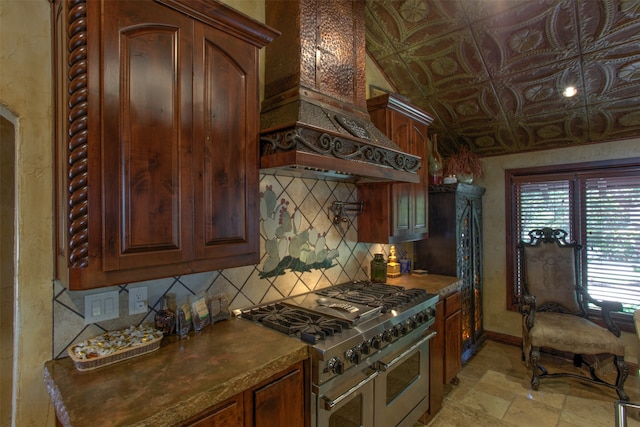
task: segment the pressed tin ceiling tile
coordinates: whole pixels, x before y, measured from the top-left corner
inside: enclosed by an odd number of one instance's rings
[[[420,0],[390,1],[379,0],[370,2],[366,12],[366,18],[378,23],[381,30],[377,33],[386,36],[378,39],[387,39],[394,46],[394,50],[402,50],[424,41],[423,33],[445,34],[463,28],[466,24],[464,15],[457,1],[424,1]]]
[[[626,98],[633,98],[640,103],[640,41],[635,41],[583,55],[586,92],[590,104],[598,104]]]
[[[580,37],[583,53],[612,47],[616,45],[640,40],[640,2],[636,0],[601,0],[591,1],[576,1],[577,15],[580,19],[579,25]]]
[[[567,85],[571,85],[577,87],[580,94],[584,92],[582,84],[581,71],[581,64],[577,58],[565,61],[559,61],[547,67],[534,68],[523,72],[513,74],[496,81],[496,93],[506,116],[510,118],[548,113],[553,113],[566,108],[575,108],[584,106],[585,100],[583,96],[579,96],[568,98],[562,96],[562,92]]]
[[[398,92],[435,117],[429,131],[439,134],[439,148],[445,156],[465,145],[485,156],[608,141],[640,136],[640,125],[636,122],[640,111],[639,93],[640,69],[640,0],[459,0],[455,1],[417,0],[367,0],[365,23],[368,50]],[[566,99],[559,95],[566,85],[576,86],[579,92],[574,98]]]
[[[476,84],[489,80],[489,77],[470,30],[466,29],[447,34],[441,37],[426,39],[409,47],[405,50],[398,53],[402,61],[412,73],[413,78],[423,87],[422,92],[427,96],[431,96],[436,92],[446,88]]]
[[[590,124],[590,140],[604,140],[608,139],[612,140],[630,138],[638,135],[638,129],[640,129],[640,112],[638,109],[638,100],[633,98],[628,98],[602,104],[596,104],[588,106],[588,117]]]
[[[566,146],[587,142],[589,137],[585,108],[577,108],[572,110],[559,111],[553,114],[547,114],[535,116],[521,117],[515,120],[514,131],[520,147],[530,149],[544,149],[553,148],[559,143]]]
[[[573,6],[570,0],[559,2],[531,2],[509,11],[472,24],[472,30],[489,72],[492,77],[502,76],[568,59],[579,55],[578,34]]]
[[[501,115],[501,108],[500,103],[496,96],[493,86],[488,81],[478,85],[460,87],[441,92],[437,99],[431,98],[431,103],[434,108],[436,113],[441,119],[451,123],[451,127],[462,127],[476,125],[493,121]]]

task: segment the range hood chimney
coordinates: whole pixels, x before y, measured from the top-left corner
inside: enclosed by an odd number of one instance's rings
[[[419,182],[418,172],[422,162],[422,158],[404,152],[372,124],[366,108],[364,0],[266,0],[266,24],[283,33],[266,47],[265,99],[262,105],[261,122],[261,172],[356,182],[392,181]]]

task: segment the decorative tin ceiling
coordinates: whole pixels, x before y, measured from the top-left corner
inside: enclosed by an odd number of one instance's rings
[[[447,155],[465,144],[482,156],[488,156],[616,140],[640,136],[640,0],[366,0],[366,41],[368,51],[400,93],[409,98],[411,102],[435,116],[431,130],[438,133],[440,153]],[[577,95],[570,98],[563,97],[562,92],[569,84],[577,88]]]

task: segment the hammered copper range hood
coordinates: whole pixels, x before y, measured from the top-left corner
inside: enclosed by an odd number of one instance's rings
[[[418,172],[422,162],[421,158],[404,152],[372,124],[366,108],[364,0],[266,0],[266,23],[283,34],[266,47],[265,95],[261,116],[261,172],[359,182],[392,181],[419,182]]]

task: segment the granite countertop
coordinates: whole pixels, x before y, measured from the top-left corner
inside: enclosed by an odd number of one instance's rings
[[[170,426],[185,420],[216,404],[248,389],[296,363],[308,358],[308,346],[300,340],[242,319],[233,318],[208,327],[196,335],[192,332],[187,339],[181,340],[174,336],[165,338],[157,351],[90,371],[78,371],[70,358],[49,361],[45,363],[44,380],[55,407],[59,421],[65,426]],[[448,276],[411,274],[388,279],[387,283],[412,288],[422,288],[443,298],[460,289],[460,279]]]
[[[462,280],[456,277],[430,274],[425,274],[421,275],[415,274],[408,274],[395,278],[388,278],[387,281],[388,284],[404,286],[406,288],[418,288],[425,289],[427,292],[439,295],[441,300],[456,291],[460,290]]]
[[[78,371],[70,358],[47,361],[44,372],[45,382],[55,407],[59,421],[65,426],[159,426],[172,425],[188,418],[263,381],[271,376],[308,357],[308,347],[304,342],[242,319],[234,318],[209,326],[199,333],[191,333],[187,339],[180,340],[175,337],[166,337],[157,351],[90,371]]]

